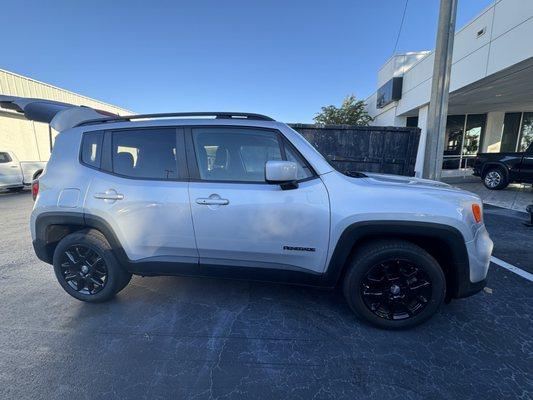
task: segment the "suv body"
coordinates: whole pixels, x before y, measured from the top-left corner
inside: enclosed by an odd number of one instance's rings
[[[36,254],[41,260],[55,265],[57,274],[68,259],[57,254],[63,240],[78,233],[96,235],[110,246],[100,254],[105,258],[108,250],[128,276],[116,284],[115,293],[124,286],[132,275],[187,275],[243,278],[332,287],[341,282],[349,299],[353,282],[367,291],[376,279],[357,277],[358,266],[391,249],[406,255],[396,258],[410,260],[401,270],[403,286],[412,285],[415,263],[423,272],[425,263],[434,263],[440,270],[436,285],[430,271],[422,275],[448,299],[468,296],[483,289],[493,244],[479,215],[481,202],[478,196],[438,182],[407,177],[370,174],[350,178],[335,170],[317,150],[298,133],[283,123],[265,119],[218,118],[214,119],[131,120],[81,125],[64,131],[57,136],[51,158],[39,181],[39,190],[31,217],[31,233]],[[429,315],[417,319],[410,309],[404,312],[406,318],[372,310],[374,302],[365,300],[371,316],[362,315],[364,319],[386,328],[408,327],[427,319]],[[279,160],[284,167],[296,166],[296,181],[270,182],[265,178],[265,165]],[[387,288],[387,298],[397,299],[402,286],[393,282]],[[348,301],[361,317],[357,309],[357,298]],[[69,293],[80,299],[91,301],[88,296]],[[417,252],[427,258],[416,262]],[[420,302],[428,301],[425,294]]]
[[[473,171],[473,175],[481,177],[485,186],[491,190],[497,190],[505,188],[510,183],[533,183],[533,142],[525,151],[519,152],[485,153],[478,153],[474,161]]]

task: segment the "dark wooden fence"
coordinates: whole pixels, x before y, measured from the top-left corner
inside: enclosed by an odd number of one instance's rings
[[[375,172],[413,176],[420,133],[419,128],[388,127],[370,126],[355,126],[335,125],[317,126],[309,124],[290,124],[290,126],[301,134],[321,152],[341,172]]]

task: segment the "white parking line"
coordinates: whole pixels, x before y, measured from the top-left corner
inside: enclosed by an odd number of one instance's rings
[[[492,262],[518,275],[530,281],[531,283],[533,280],[533,274],[530,273],[519,268],[504,261],[493,256],[491,256],[491,262]]]

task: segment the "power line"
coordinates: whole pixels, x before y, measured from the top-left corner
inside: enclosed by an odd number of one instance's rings
[[[403,26],[405,18],[407,8],[409,0],[406,0],[405,3],[403,12],[399,29],[396,40],[394,48],[392,55],[394,55],[396,52],[399,40]]]

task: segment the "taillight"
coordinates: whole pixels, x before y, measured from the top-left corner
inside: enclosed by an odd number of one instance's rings
[[[39,181],[40,180],[36,179],[32,182],[32,196],[34,201],[35,201],[39,191]]]

